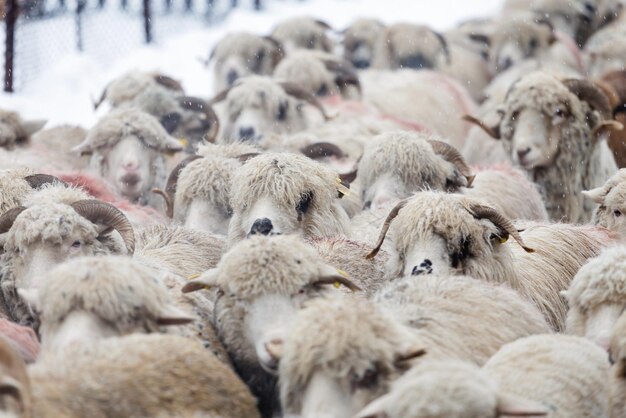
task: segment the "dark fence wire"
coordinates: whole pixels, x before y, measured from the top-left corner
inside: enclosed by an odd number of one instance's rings
[[[263,10],[263,0],[249,0],[245,1],[229,0],[132,0],[0,0],[0,13],[4,20],[4,33],[0,33],[0,40],[4,45],[4,92],[12,92],[21,88],[43,71],[57,58],[74,51],[98,51],[104,58],[118,56],[140,44],[153,42],[156,36],[167,36],[167,29],[159,32],[159,23],[171,18],[185,17],[186,21],[194,20],[205,26],[223,20],[233,8],[250,6],[256,10]]]

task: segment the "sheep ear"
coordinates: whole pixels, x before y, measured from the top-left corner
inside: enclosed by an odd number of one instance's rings
[[[71,149],[71,152],[79,155],[82,156],[91,154],[93,151],[90,144],[85,140],[78,145]]]
[[[158,325],[166,326],[173,325],[184,325],[194,321],[193,317],[187,313],[175,306],[170,304],[165,305],[159,313],[156,319]]]
[[[218,269],[211,269],[202,274],[201,276],[195,279],[191,280],[182,287],[182,293],[188,293],[200,290],[205,288],[218,287]]]
[[[47,122],[47,120],[41,119],[40,120],[36,120],[24,121],[21,125],[24,130],[27,137],[42,129],[45,125]]]
[[[502,416],[519,417],[539,417],[548,415],[552,411],[544,405],[537,402],[528,400],[509,394],[500,394],[497,399],[496,412],[498,417]]]
[[[386,394],[376,399],[370,403],[356,415],[352,418],[388,418],[388,414],[386,412],[387,405],[391,402],[391,398],[390,394]]]
[[[417,347],[412,345],[403,349],[398,353],[396,355],[394,363],[396,367],[401,368],[405,368],[411,364],[409,362],[417,358],[424,356],[428,352],[422,347]]]
[[[27,302],[33,312],[38,312],[40,307],[40,297],[38,289],[30,288],[29,289],[23,288],[18,288],[17,290],[18,294],[23,300]]]
[[[593,201],[598,204],[602,204],[606,195],[606,193],[604,189],[604,187],[599,187],[594,189],[586,191],[582,191],[582,194]]]
[[[616,131],[622,131],[624,128],[623,124],[617,121],[613,120],[604,120],[597,125],[592,131],[592,136],[595,141],[598,141]]]
[[[178,140],[174,137],[168,136],[165,141],[165,143],[163,147],[164,151],[168,153],[174,153],[182,151],[184,148],[183,144]]]

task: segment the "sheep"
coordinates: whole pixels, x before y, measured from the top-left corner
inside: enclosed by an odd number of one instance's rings
[[[209,270],[183,287],[183,292],[191,292],[207,287],[219,288],[220,292],[215,305],[215,324],[219,336],[234,363],[235,369],[259,399],[259,406],[262,416],[269,417],[279,410],[275,389],[276,379],[273,375],[277,366],[277,358],[282,347],[285,329],[295,313],[305,301],[333,291],[327,285],[343,285],[356,291],[359,287],[343,276],[334,268],[321,261],[314,249],[294,236],[283,235],[274,237],[256,236],[235,245],[224,255],[215,269]]]
[[[506,283],[537,305],[553,329],[558,331],[564,329],[567,308],[559,293],[566,289],[579,268],[590,258],[598,255],[602,247],[611,244],[613,238],[608,230],[593,226],[578,226],[563,224],[535,224],[527,222],[521,226],[525,230],[520,234],[512,223],[495,209],[478,200],[464,196],[435,192],[418,192],[411,199],[402,201],[392,209],[384,224],[376,246],[367,257],[372,258],[381,246],[388,232],[391,239],[390,258],[387,268],[387,278],[392,279],[406,275],[420,276],[432,274],[462,274],[495,283]],[[516,243],[505,243],[512,236]]]
[[[28,143],[32,135],[43,128],[47,121],[43,120],[23,120],[18,113],[2,109],[0,109],[0,147],[8,149],[13,149],[17,146],[24,145]]]
[[[428,128],[433,133],[443,138],[457,149],[462,149],[465,138],[471,125],[459,118],[463,115],[475,109],[475,103],[464,87],[451,77],[428,70],[415,71],[411,70],[385,71],[366,70],[360,73],[359,77],[363,93],[363,101],[371,105],[384,114],[391,115],[405,121],[419,124]]]
[[[620,169],[617,173],[608,180],[603,186],[590,190],[582,192],[584,196],[590,199],[598,205],[593,215],[592,223],[607,228],[619,236],[620,240],[626,239],[626,224],[622,218],[622,214],[626,213],[626,169]]]
[[[30,168],[22,168],[20,169],[9,169],[0,171],[0,213],[4,213],[10,209],[19,205],[22,203],[26,196],[32,192],[32,188],[25,178],[35,173]]]
[[[74,152],[80,155],[91,154],[90,167],[93,172],[99,174],[114,186],[117,192],[130,201],[158,209],[158,199],[149,191],[154,187],[161,187],[165,182],[166,178],[164,153],[174,153],[182,150],[182,145],[168,134],[153,116],[136,109],[118,109],[111,112],[100,120],[90,131],[84,142],[74,148]]]
[[[168,76],[162,74],[150,72],[131,71],[113,80],[107,84],[97,101],[93,101],[96,109],[106,100],[113,108],[127,102],[131,102],[147,90],[154,89],[161,89],[173,95],[185,92],[180,82]]]
[[[335,45],[334,41],[326,33],[332,29],[326,22],[308,17],[296,17],[284,21],[275,26],[271,33],[271,37],[278,41],[283,47],[287,55],[298,49],[308,49],[319,50],[327,52],[333,52]]]
[[[301,50],[292,53],[278,64],[274,72],[273,77],[278,80],[300,86],[304,90],[319,97],[330,96],[341,96],[348,99],[353,98],[358,100],[360,92],[360,85],[358,77],[351,63],[332,54],[313,50]]]
[[[279,42],[270,36],[260,36],[245,32],[233,32],[226,35],[217,42],[205,63],[207,66],[213,62],[213,89],[216,93],[232,86],[238,79],[253,74],[270,76],[284,55],[283,47]]]
[[[612,329],[626,306],[626,291],[623,284],[624,280],[623,270],[626,247],[622,246],[616,246],[605,250],[597,257],[590,260],[580,269],[563,295],[567,298],[569,308],[567,316],[566,329],[568,334],[586,337],[608,351],[611,342]]]
[[[509,394],[499,388],[488,375],[477,366],[467,362],[450,360],[444,361],[433,360],[424,362],[412,368],[393,384],[390,391],[367,405],[355,418],[372,418],[377,417],[396,418],[471,418],[525,416],[545,416],[552,410],[542,404]]]
[[[299,414],[304,418],[316,416],[352,416],[370,401],[388,391],[389,385],[411,367],[413,359],[425,354],[423,362],[431,359],[462,359],[481,365],[503,345],[518,338],[548,331],[548,326],[537,309],[509,288],[489,284],[467,277],[429,276],[419,280],[405,278],[381,290],[375,297],[375,302],[355,299],[319,299],[308,304],[297,316],[285,344],[279,366],[279,377],[282,404],[286,413]],[[469,316],[489,322],[489,327],[474,326],[466,320]]]
[[[618,418],[623,416],[626,412],[626,403],[624,400],[624,393],[626,393],[625,369],[626,361],[626,354],[624,350],[626,341],[624,337],[626,334],[626,315],[621,315],[612,330],[612,336],[609,351],[609,360],[612,366],[610,371],[611,393],[611,418]]]
[[[600,79],[595,79],[594,82],[606,93],[613,111],[613,117],[618,123],[614,129],[607,129],[607,142],[612,152],[619,169],[626,167],[626,133],[623,128],[626,123],[625,102],[626,104],[626,71],[620,71],[612,71],[603,75]]]
[[[521,166],[540,187],[544,195],[547,209],[551,219],[575,223],[589,221],[593,207],[585,202],[581,192],[600,185],[618,169],[603,136],[603,128],[608,124],[611,113],[607,98],[599,88],[587,81],[570,79],[562,81],[555,77],[541,72],[535,72],[520,79],[509,91],[499,123],[493,128],[480,123],[492,137],[503,139],[503,145],[515,163]],[[467,120],[477,121],[471,117]]]
[[[369,68],[372,62],[374,54],[374,49],[377,39],[383,31],[385,27],[383,23],[376,19],[362,19],[354,20],[343,32],[343,57],[350,62],[355,68],[360,69]]]
[[[623,70],[625,64],[624,55],[626,52],[626,32],[621,21],[615,24],[609,25],[596,33],[588,40],[583,49],[583,53],[590,77],[599,77],[611,71]]]
[[[103,340],[95,344],[79,345],[62,352],[52,354],[44,360],[26,369],[5,344],[0,344],[3,362],[4,393],[21,403],[21,416],[34,418],[59,417],[67,418],[117,416],[132,417],[222,417],[226,418],[245,417],[255,418],[259,416],[252,396],[247,388],[228,367],[222,364],[199,344],[182,337],[170,335],[134,335]],[[3,412],[10,408],[3,406]]]
[[[390,204],[394,204],[420,190],[429,189],[463,193],[478,198],[484,198],[486,202],[495,206],[511,219],[547,220],[547,214],[540,194],[522,172],[511,167],[482,167],[475,176],[465,162],[458,151],[438,138],[418,133],[400,132],[389,132],[378,136],[368,143],[358,166],[357,177],[363,192],[364,208],[378,209]]]
[[[347,235],[349,228],[349,219],[339,200],[347,193],[336,173],[321,164],[296,154],[280,153],[266,153],[251,159],[234,173],[231,182],[231,204],[233,211],[228,233],[228,240],[230,245],[252,235],[300,234],[305,237],[319,237],[341,235]]]
[[[529,398],[545,405],[552,410],[548,417],[563,418],[605,417],[609,416],[609,382],[607,378],[609,369],[606,352],[585,338],[565,335],[536,335],[517,340],[502,347],[485,365],[483,369],[501,390],[516,396]]]
[[[5,233],[4,253],[0,256],[1,264],[0,271],[2,278],[0,286],[2,293],[2,301],[11,319],[22,325],[31,325],[34,319],[31,312],[17,293],[17,288],[37,288],[51,266],[80,255],[117,254],[133,254],[135,246],[135,239],[132,226],[126,217],[112,205],[94,200],[74,200],[71,189],[67,189],[65,197],[70,199],[71,203],[58,203],[53,201],[46,204],[35,204],[27,208],[19,205],[0,216],[0,233]],[[38,197],[43,199],[55,195],[51,193],[43,193]]]
[[[229,197],[230,193],[230,180],[235,170],[241,166],[242,161],[261,152],[259,148],[252,145],[237,143],[226,145],[218,145],[207,143],[198,148],[198,155],[188,157],[172,170],[168,179],[165,191],[157,191],[165,197],[166,205],[166,213],[175,223],[183,225],[188,228],[201,230],[223,235],[227,234],[232,210]]]
[[[329,119],[320,102],[313,96],[297,86],[287,83],[280,83],[268,77],[256,76],[250,76],[239,80],[229,89],[220,93],[212,99],[211,104],[218,104],[224,100],[223,109],[217,108],[218,114],[223,123],[217,142],[225,144],[236,142],[257,142],[269,134],[293,133]],[[310,114],[302,107],[307,102],[321,112],[321,119],[314,114]]]

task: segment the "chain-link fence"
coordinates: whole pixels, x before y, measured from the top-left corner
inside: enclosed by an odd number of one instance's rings
[[[76,52],[87,52],[100,62],[105,63],[125,54],[140,45],[181,32],[181,25],[187,30],[220,21],[235,7],[262,9],[264,0],[69,0],[0,0],[0,13],[3,19],[4,30],[0,32],[0,41],[4,47],[3,61],[4,77],[4,92],[18,91],[60,59]]]

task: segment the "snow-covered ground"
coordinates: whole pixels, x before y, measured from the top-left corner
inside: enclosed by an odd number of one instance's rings
[[[496,14],[503,0],[265,0],[265,10],[258,12],[245,8],[236,9],[225,20],[210,25],[197,18],[183,17],[159,17],[155,19],[156,43],[150,46],[140,46],[141,28],[136,17],[130,25],[123,22],[130,17],[113,9],[91,14],[84,20],[86,53],[76,53],[71,46],[51,51],[49,47],[41,49],[48,55],[53,54],[56,59],[51,61],[44,57],[31,63],[45,68],[22,85],[16,94],[0,94],[0,108],[14,109],[29,118],[47,118],[50,126],[62,123],[71,123],[90,127],[103,112],[94,113],[91,100],[99,95],[107,82],[132,69],[157,70],[181,80],[188,94],[209,98],[212,92],[210,72],[200,62],[199,58],[207,56],[215,42],[227,32],[244,30],[262,34],[268,33],[276,23],[288,17],[308,15],[323,19],[339,30],[358,17],[376,17],[388,23],[403,21],[425,23],[439,30],[445,30],[466,19]],[[41,23],[38,42],[57,46],[63,43],[75,43],[73,35],[74,25],[73,20],[64,18],[67,31],[47,28],[50,23]],[[36,44],[18,45],[18,48],[36,48]],[[120,31],[120,36],[110,36]],[[123,42],[131,38],[134,42]]]

